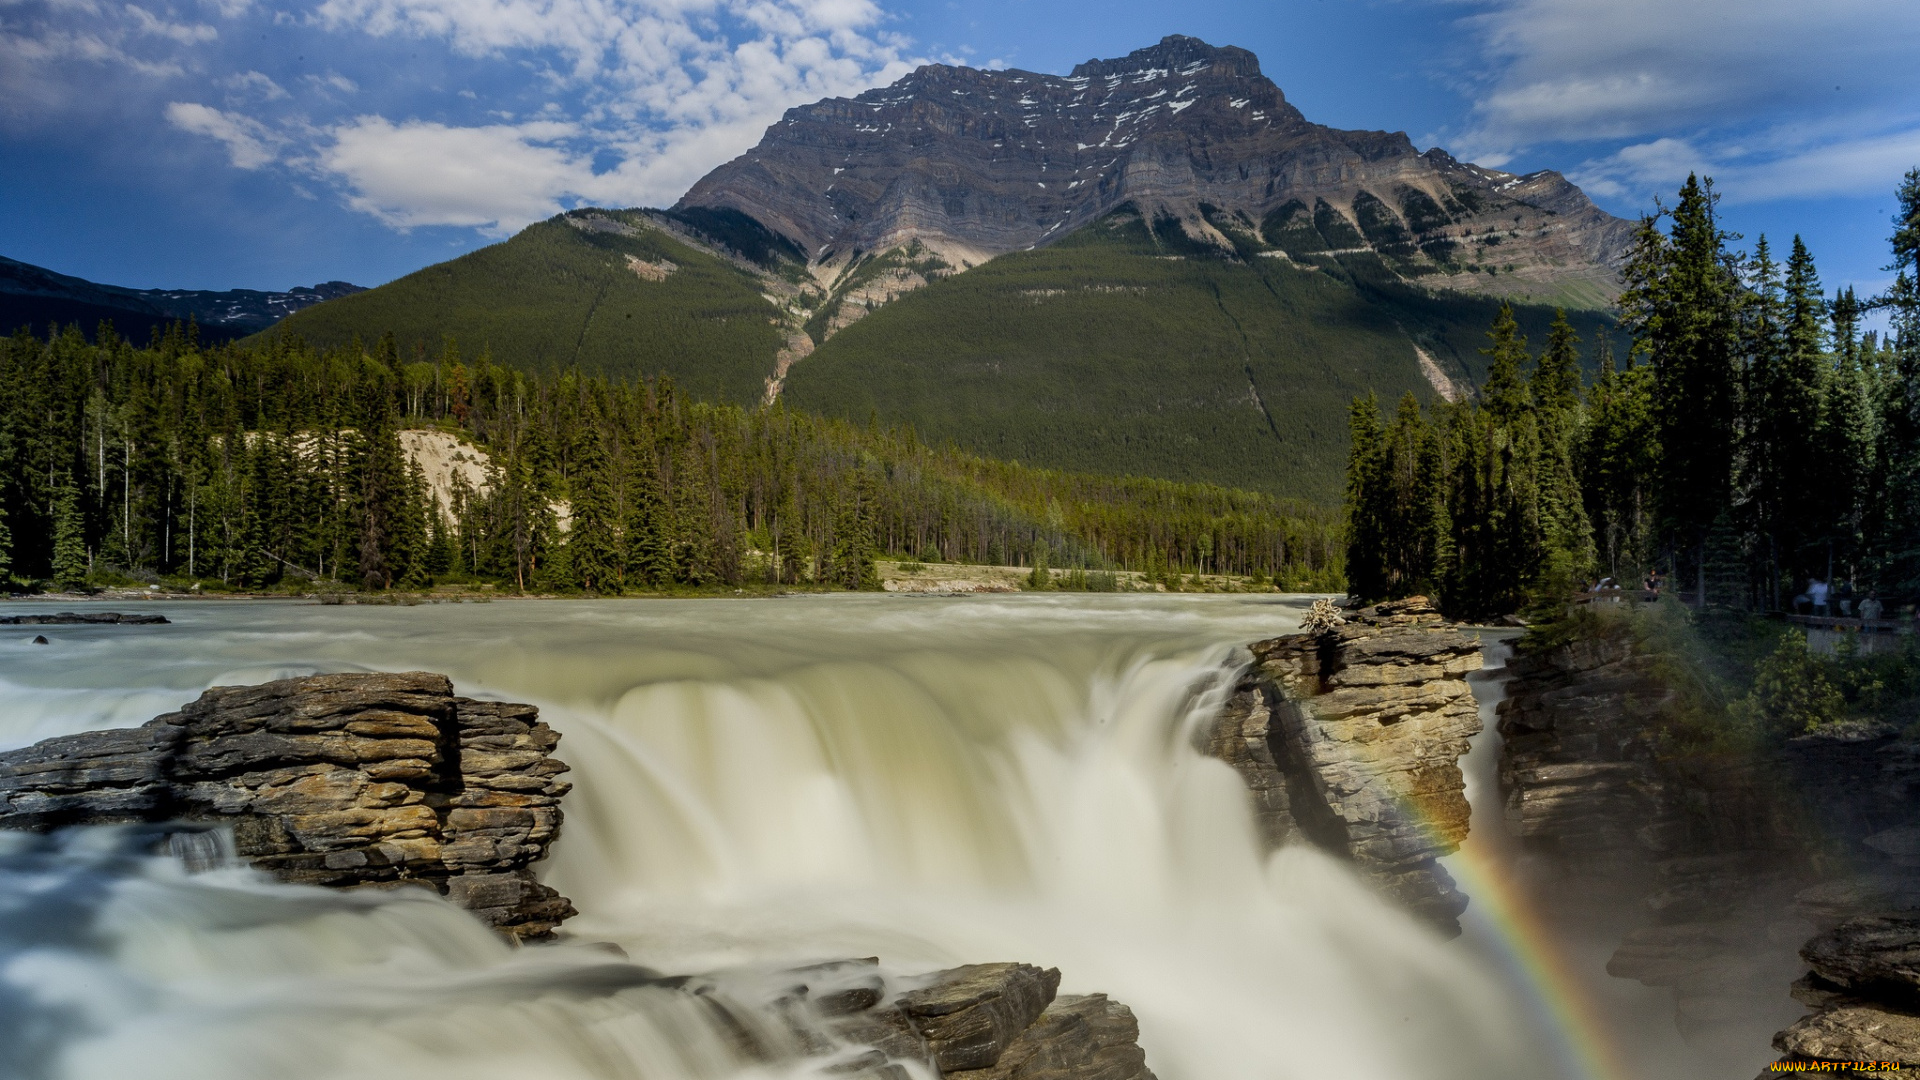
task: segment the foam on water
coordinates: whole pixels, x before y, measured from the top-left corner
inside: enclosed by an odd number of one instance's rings
[[[1299,606],[1265,599],[1092,597],[949,601],[851,597],[749,602],[528,603],[390,608],[198,604],[167,608],[173,627],[89,629],[28,652],[0,651],[0,676],[21,692],[0,706],[0,739],[16,745],[49,732],[145,721],[213,685],[316,670],[421,669],[447,672],[463,693],[533,702],[564,736],[558,753],[574,767],[564,832],[543,874],[584,912],[566,928],[576,942],[616,941],[639,963],[666,972],[728,971],[734,1010],[759,1016],[749,974],[821,959],[878,955],[895,974],[1001,958],[1061,967],[1065,992],[1107,992],[1136,1010],[1152,1068],[1165,1080],[1363,1075],[1539,1077],[1544,1033],[1501,975],[1470,945],[1444,941],[1369,893],[1339,863],[1304,848],[1262,853],[1239,777],[1192,747],[1192,732],[1230,685],[1238,643],[1291,630]],[[0,936],[0,1007],[37,1025],[37,1074],[52,1077],[715,1077],[761,1073],[687,996],[646,984],[604,992],[614,960],[580,945],[510,951],[463,914],[423,892],[342,895],[269,883],[243,868],[189,874],[178,860],[39,849],[0,869],[0,903],[20,912],[73,892],[59,936]]]

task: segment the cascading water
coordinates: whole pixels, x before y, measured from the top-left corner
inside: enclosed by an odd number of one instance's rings
[[[1291,630],[1299,607],[1270,599],[1097,597],[946,601],[838,596],[750,602],[516,603],[381,608],[199,603],[166,607],[172,627],[63,630],[49,647],[0,641],[0,747],[70,731],[140,722],[213,686],[323,670],[430,670],[448,673],[462,693],[532,702],[564,737],[558,753],[574,767],[564,832],[543,875],[581,909],[560,946],[510,950],[467,916],[422,891],[346,895],[278,884],[231,866],[193,874],[180,859],[151,856],[123,830],[19,841],[0,860],[0,1027],[23,1077],[721,1077],[816,1069],[771,1010],[760,973],[824,959],[875,955],[896,976],[967,962],[1014,959],[1063,969],[1063,992],[1106,992],[1136,1010],[1151,1067],[1165,1080],[1346,1075],[1500,1078],[1544,1075],[1555,1033],[1475,941],[1446,942],[1376,898],[1335,861],[1303,848],[1261,852],[1240,778],[1192,748],[1191,731],[1229,686],[1237,643]],[[663,972],[717,972],[701,999],[651,983],[634,963]],[[741,1027],[765,1053],[740,1054]]]

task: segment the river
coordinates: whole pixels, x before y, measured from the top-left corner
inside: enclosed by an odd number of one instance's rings
[[[191,872],[180,860],[132,854],[126,837],[93,829],[53,842],[0,841],[0,1045],[0,1066],[31,1078],[602,1080],[815,1075],[819,1060],[774,1067],[737,1060],[708,1012],[683,994],[647,987],[605,992],[623,968],[612,946],[657,972],[707,972],[738,1023],[755,1024],[770,971],[823,959],[872,956],[900,975],[968,962],[1014,959],[1062,969],[1062,992],[1105,992],[1135,1009],[1150,1065],[1162,1080],[1360,1076],[1474,1078],[1752,1075],[1746,1063],[1699,1063],[1658,1023],[1664,993],[1604,986],[1604,951],[1526,934],[1522,895],[1497,896],[1507,853],[1494,837],[1472,839],[1455,870],[1473,901],[1463,938],[1449,942],[1374,897],[1334,860],[1302,847],[1262,853],[1238,776],[1191,748],[1191,728],[1217,706],[1245,642],[1293,630],[1305,603],[1297,597],[1119,596],[935,598],[885,596],[342,606],[250,601],[141,604],[174,620],[170,626],[14,628],[0,643],[0,750],[83,729],[139,724],[216,686],[326,671],[427,670],[448,674],[462,694],[538,704],[573,768],[563,833],[541,875],[580,908],[559,945],[511,950],[459,911],[422,892],[340,894],[274,883],[241,866]],[[1487,739],[1468,766],[1477,830],[1491,830]]]

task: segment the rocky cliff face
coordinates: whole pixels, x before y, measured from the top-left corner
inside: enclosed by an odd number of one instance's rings
[[[1482,666],[1480,641],[1451,627],[1424,597],[1416,597],[1364,609],[1327,634],[1295,634],[1253,644],[1254,664],[1204,738],[1206,751],[1236,767],[1252,791],[1260,830],[1269,845],[1306,841],[1346,857],[1388,894],[1429,919],[1457,932],[1457,918],[1467,903],[1436,859],[1455,850],[1467,831],[1469,811],[1458,761],[1480,728],[1478,709],[1464,675]]]
[[[560,828],[565,765],[551,755],[560,737],[539,720],[535,707],[457,698],[444,675],[411,673],[323,675],[244,687],[216,687],[182,709],[137,728],[71,735],[0,755],[0,828],[42,830],[70,825],[147,821],[205,822],[231,826],[238,854],[284,880],[340,887],[418,882],[430,885],[504,932],[525,940],[545,937],[574,910],[566,899],[536,881],[529,867],[543,856]]]
[[[794,242],[813,262],[839,266],[859,253],[885,252],[919,241],[957,270],[1002,253],[1047,244],[1131,202],[1175,247],[1197,243],[1231,253],[1307,259],[1329,252],[1375,251],[1410,278],[1445,270],[1448,288],[1577,297],[1602,307],[1619,288],[1615,272],[1630,245],[1632,225],[1603,212],[1557,172],[1518,176],[1457,161],[1440,149],[1419,152],[1403,133],[1342,131],[1309,122],[1261,72],[1254,54],[1177,35],[1118,59],[1088,61],[1066,77],[930,64],[888,87],[791,109],[751,151],[707,175],[684,196],[675,211],[738,211]],[[1467,266],[1497,268],[1499,274],[1460,273]]]
[[[1620,619],[1568,644],[1515,658],[1499,724],[1504,743],[1501,775],[1510,830],[1564,882],[1638,912],[1645,924],[1627,934],[1607,966],[1612,974],[1673,990],[1678,1029],[1696,1043],[1747,1052],[1748,1028],[1791,1007],[1786,993],[1817,1011],[1779,1033],[1773,1044],[1789,1061],[1920,1061],[1920,1000],[1892,974],[1911,959],[1920,895],[1915,793],[1920,792],[1920,744],[1883,724],[1850,724],[1803,735],[1770,752],[1675,750],[1677,696],[1661,663]],[[1794,946],[1822,926],[1826,929],[1795,953]]]

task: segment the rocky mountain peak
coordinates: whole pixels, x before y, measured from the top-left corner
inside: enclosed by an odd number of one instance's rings
[[[1045,245],[1122,208],[1132,208],[1163,234],[1238,258],[1268,255],[1299,260],[1374,252],[1404,278],[1426,278],[1468,291],[1530,294],[1577,306],[1604,306],[1617,290],[1616,268],[1630,246],[1632,225],[1603,212],[1556,172],[1519,176],[1458,161],[1441,149],[1420,152],[1402,132],[1340,130],[1309,122],[1261,71],[1255,54],[1181,35],[1122,57],[1081,63],[1067,76],[929,64],[887,87],[793,108],[747,153],[708,174],[683,197],[675,210],[741,212],[805,253],[822,281],[831,281],[864,256],[920,245],[927,273],[963,270],[1001,253]]]
[[[1077,79],[1124,78],[1152,73],[1177,74],[1183,77],[1205,76],[1239,78],[1263,78],[1257,56],[1251,52],[1234,46],[1216,47],[1200,39],[1182,35],[1168,35],[1155,45],[1132,52],[1125,57],[1107,60],[1091,59],[1075,67],[1069,77]]]

